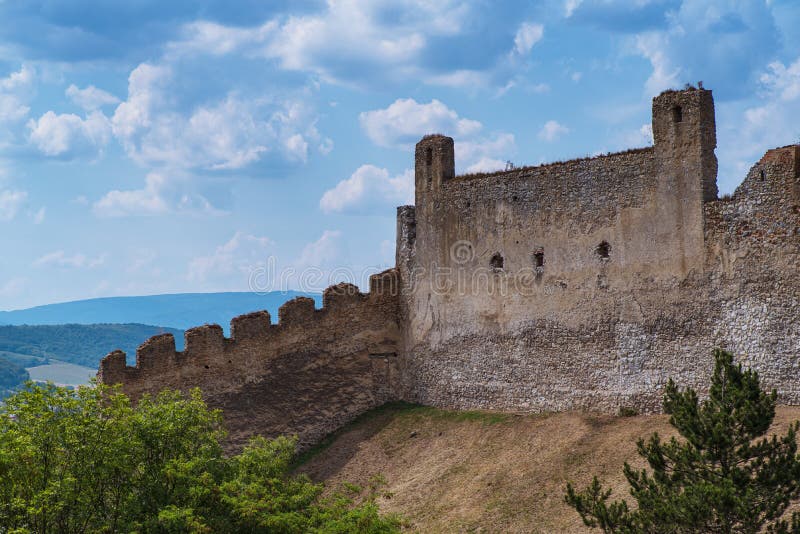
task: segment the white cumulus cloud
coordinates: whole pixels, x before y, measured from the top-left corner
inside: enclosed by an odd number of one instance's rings
[[[30,66],[26,64],[23,64],[19,71],[10,73],[7,77],[0,78],[0,91],[12,91],[28,87],[33,82],[35,75],[35,70]]]
[[[99,89],[92,84],[83,89],[79,89],[76,85],[72,84],[65,90],[65,95],[75,104],[87,111],[94,111],[104,106],[117,104],[121,101],[117,97],[103,90]]]
[[[93,212],[100,217],[112,217],[132,215],[157,215],[166,213],[170,211],[169,204],[163,194],[166,182],[164,175],[153,173],[147,175],[144,188],[137,190],[111,190],[93,205]]]
[[[82,156],[94,156],[106,146],[111,136],[111,126],[107,117],[98,111],[91,112],[85,119],[73,114],[57,114],[49,110],[38,119],[32,119],[28,122],[29,134],[29,140],[44,154],[48,156],[70,158]]]
[[[13,72],[7,76],[0,79],[0,123],[9,123],[21,120],[27,116],[30,110],[27,104],[35,75],[34,69],[24,63],[19,71]]]
[[[336,261],[341,258],[341,241],[342,233],[337,230],[325,230],[320,238],[313,242],[307,244],[303,249],[296,263],[297,267],[308,268],[322,269],[334,266]]]
[[[515,138],[513,134],[507,133],[499,133],[486,138],[459,141],[455,142],[455,162],[458,171],[470,173],[481,172],[490,172],[504,169],[507,162],[512,157],[516,150]]]
[[[525,55],[529,53],[535,44],[541,40],[544,34],[544,27],[540,24],[525,22],[518,28],[514,41],[514,51],[520,55]]]
[[[678,87],[688,82],[695,83],[702,79],[707,87],[713,87],[717,101],[751,95],[756,74],[764,64],[773,59],[780,48],[781,33],[776,25],[776,19],[768,2],[752,2],[720,0],[683,0],[680,4],[662,14],[664,23],[652,28],[647,28],[633,37],[632,49],[650,61],[653,70],[644,87],[649,97],[664,89]],[[595,2],[597,24],[603,25],[602,17],[613,20],[624,16],[625,12],[635,8],[656,8],[653,14],[666,10],[667,2],[646,2],[642,0],[635,2],[615,3]],[[608,7],[611,11],[603,13],[603,7]]]
[[[377,145],[387,147],[404,147],[412,144],[419,140],[423,135],[433,133],[445,133],[452,136],[469,136],[478,132],[482,127],[481,123],[477,121],[460,117],[457,113],[438,100],[434,99],[429,104],[419,103],[409,97],[408,99],[399,99],[384,109],[362,112],[359,117],[361,125],[369,138]]]
[[[329,1],[324,11],[308,15],[291,17],[281,24],[275,35],[263,49],[264,55],[278,59],[283,68],[314,72],[327,81],[340,82],[351,82],[371,76],[397,77],[420,72],[419,60],[431,37],[455,35],[460,32],[470,8],[468,4],[451,0],[428,1],[408,0],[395,1],[383,0],[360,2],[348,1]],[[395,13],[403,16],[387,17],[387,13]]]
[[[141,189],[119,190],[109,191],[92,205],[92,212],[99,217],[150,216],[172,213],[187,213],[213,215],[220,215],[226,213],[212,205],[210,201],[192,185],[193,180],[192,176],[178,173],[170,175],[160,172],[151,172],[146,175],[144,185]]]
[[[800,97],[800,58],[787,66],[782,63],[777,61],[773,62],[768,65],[768,71],[764,73],[760,76],[760,82],[768,92],[779,96],[781,100],[788,101],[794,100]]]
[[[636,36],[636,48],[640,55],[648,59],[652,67],[652,71],[646,82],[645,87],[646,93],[655,95],[664,90],[678,86],[681,69],[674,62],[668,51],[668,37],[662,33],[647,33]]]
[[[583,0],[565,0],[564,8],[565,12],[565,17],[570,18],[575,11],[581,4]]]
[[[28,197],[27,192],[15,190],[0,190],[0,221],[8,221],[14,219]]]
[[[281,69],[308,73],[323,81],[352,87],[415,79],[427,84],[466,87],[505,85],[517,64],[509,64],[508,56],[524,54],[541,38],[541,26],[529,22],[520,27],[510,54],[495,40],[454,68],[452,62],[429,61],[430,57],[441,57],[453,54],[463,55],[463,39],[481,39],[485,31],[497,31],[486,19],[490,17],[499,19],[507,15],[489,3],[461,2],[457,0],[330,0],[320,3],[320,8],[286,16],[277,16],[258,25],[232,26],[209,21],[196,21],[183,26],[177,40],[166,45],[165,58],[172,58],[203,55],[210,57],[238,54],[249,59],[261,57],[275,62]],[[516,20],[507,24],[519,24]]]
[[[325,150],[327,142],[316,129],[316,115],[301,99],[245,98],[232,93],[219,100],[200,105],[184,112],[176,102],[172,83],[176,74],[170,66],[156,66],[144,63],[135,68],[129,78],[128,98],[117,107],[112,120],[114,134],[121,140],[129,156],[145,165],[184,169],[223,170],[239,169],[255,163],[271,155],[285,162],[301,163],[306,161],[310,146],[321,146]]]
[[[554,120],[549,120],[543,125],[538,134],[539,139],[551,142],[555,141],[565,134],[569,133],[569,128]]]
[[[340,212],[351,213],[363,213],[384,212],[389,207],[413,203],[414,197],[414,171],[409,169],[399,175],[392,177],[388,170],[371,165],[362,165],[348,178],[340,182],[332,189],[325,192],[320,201],[320,206],[324,213]]]
[[[225,243],[217,247],[212,254],[197,257],[189,261],[187,279],[194,282],[206,282],[213,279],[232,283],[234,287],[245,287],[251,272],[254,268],[267,260],[267,252],[272,242],[269,238],[254,235],[238,231]]]
[[[407,150],[425,135],[432,133],[440,133],[453,137],[455,141],[455,160],[457,172],[475,172],[501,169],[515,150],[514,135],[503,132],[495,132],[489,135],[481,135],[482,125],[479,121],[461,117],[453,110],[440,101],[435,99],[426,104],[410,98],[397,100],[386,108],[364,112],[359,115],[362,128],[370,139],[379,146],[392,147]]]
[[[115,134],[124,141],[133,142],[136,134],[151,126],[153,112],[164,106],[166,99],[166,87],[172,75],[171,69],[167,67],[142,63],[133,70],[129,76],[128,83],[128,98],[117,107],[112,120]]]
[[[719,147],[717,153],[720,163],[719,181],[721,190],[730,191],[740,182],[750,168],[767,149],[800,142],[800,128],[796,119],[800,114],[800,56],[795,61],[788,64],[773,62],[766,65],[759,77],[760,89],[757,100],[743,107],[733,104],[717,105]]]
[[[220,56],[240,51],[244,48],[251,48],[255,45],[265,44],[269,38],[274,36],[278,26],[277,21],[269,21],[262,25],[252,28],[232,27],[209,21],[195,21],[184,26],[181,31],[182,39],[167,44],[167,56],[180,56],[188,54],[208,54],[214,56]]]

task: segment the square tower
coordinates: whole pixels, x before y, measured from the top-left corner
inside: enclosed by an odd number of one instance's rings
[[[662,161],[671,162],[673,169],[691,180],[700,180],[703,201],[716,200],[718,193],[717,183],[716,132],[714,102],[711,90],[690,88],[680,91],[665,91],[653,99],[652,110],[652,126],[655,148]]]
[[[443,182],[455,177],[454,152],[454,143],[453,138],[437,134],[424,136],[416,145],[415,156],[415,201],[418,208],[424,204],[425,196],[437,193]]]

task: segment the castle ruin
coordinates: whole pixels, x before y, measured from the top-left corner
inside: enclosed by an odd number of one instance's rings
[[[127,366],[124,352],[113,352],[100,363],[99,379],[106,383],[118,383],[134,398],[168,387],[184,390],[198,386],[211,406],[221,408],[235,446],[254,434],[299,434],[302,446],[308,446],[365,411],[395,399],[447,408],[537,412],[581,409],[614,412],[623,407],[646,412],[659,411],[663,387],[669,378],[702,391],[713,368],[712,351],[717,346],[733,351],[744,364],[758,370],[766,387],[777,388],[782,403],[800,405],[800,144],[770,150],[753,167],[731,198],[717,199],[716,127],[712,91],[693,89],[665,92],[652,100],[653,146],[614,154],[493,173],[456,176],[452,138],[439,135],[426,136],[415,147],[415,205],[398,207],[396,267],[371,278],[368,295],[345,283],[325,290],[322,309],[315,309],[313,299],[299,298],[282,305],[276,325],[265,311],[234,318],[229,340],[216,324],[186,331],[185,351],[177,352],[170,333],[150,339],[137,350],[135,366]]]

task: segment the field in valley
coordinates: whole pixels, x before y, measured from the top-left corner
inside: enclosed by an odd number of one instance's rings
[[[73,364],[50,360],[51,363],[47,365],[42,365],[26,368],[30,375],[31,380],[38,382],[45,382],[49,381],[59,385],[64,385],[75,386],[88,383],[90,379],[96,375],[97,370],[91,368]]]

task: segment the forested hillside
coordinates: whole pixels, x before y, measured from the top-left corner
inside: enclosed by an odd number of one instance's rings
[[[0,399],[10,392],[15,388],[24,382],[30,377],[24,367],[8,360],[0,357]]]
[[[183,330],[139,324],[97,324],[89,325],[66,324],[62,325],[42,325],[0,326],[0,358],[22,367],[28,367],[47,364],[51,359],[97,369],[100,359],[113,350],[118,349],[124,350],[132,360],[136,347],[153,335],[164,333],[171,333],[175,335],[177,344],[181,347],[183,340]]]

